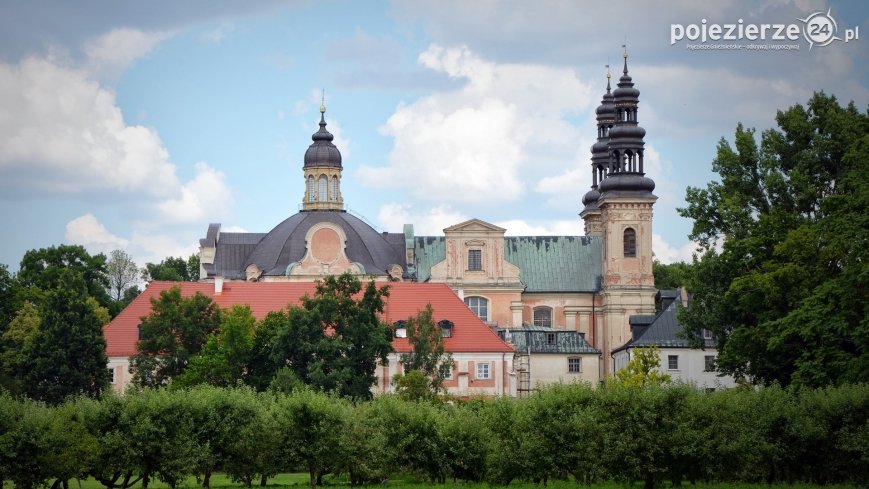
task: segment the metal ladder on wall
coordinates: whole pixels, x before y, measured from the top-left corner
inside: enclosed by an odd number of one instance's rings
[[[517,389],[517,393],[518,397],[523,398],[528,397],[531,391],[530,370],[530,355],[526,354],[518,354],[514,356],[514,369],[517,373],[517,378],[518,382]]]

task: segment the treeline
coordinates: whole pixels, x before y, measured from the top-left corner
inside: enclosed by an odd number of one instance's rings
[[[57,488],[73,478],[93,477],[109,489],[122,488],[159,479],[173,487],[194,474],[208,487],[211,473],[219,470],[243,485],[265,484],[270,476],[289,471],[307,471],[314,486],[327,474],[345,477],[354,486],[401,474],[436,482],[449,480],[482,481],[505,486],[512,481],[540,481],[570,479],[583,483],[611,480],[642,483],[650,488],[669,480],[674,485],[684,481],[849,483],[866,486],[869,479],[869,390],[864,384],[809,390],[771,388],[702,392],[683,385],[635,388],[612,384],[596,389],[581,385],[555,386],[525,399],[504,398],[432,403],[406,402],[392,395],[358,403],[303,388],[288,394],[258,393],[247,387],[221,388],[202,386],[187,390],[148,389],[132,391],[122,397],[78,398],[54,407],[0,395],[0,476],[23,489],[54,483]]]

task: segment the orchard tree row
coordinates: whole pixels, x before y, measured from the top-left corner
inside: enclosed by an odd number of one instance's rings
[[[862,385],[799,390],[778,388],[742,389],[705,393],[683,385],[634,387],[612,382],[596,390],[584,385],[557,385],[525,399],[504,398],[435,403],[407,401],[389,395],[358,403],[302,387],[289,394],[255,392],[252,388],[220,388],[205,386],[182,390],[158,389],[135,390],[122,397],[77,398],[54,407],[0,395],[0,477],[26,489],[52,483],[59,486],[74,478],[93,477],[108,489],[125,488],[159,479],[173,487],[193,474],[207,487],[214,472],[220,471],[242,485],[264,484],[271,475],[292,471],[308,473],[313,487],[329,474],[358,485],[398,476],[443,483],[448,480],[483,481],[504,486],[514,481],[573,480],[580,484],[611,480],[643,483],[647,489],[669,480],[673,485],[686,481],[849,483],[864,486],[869,480],[869,389]]]

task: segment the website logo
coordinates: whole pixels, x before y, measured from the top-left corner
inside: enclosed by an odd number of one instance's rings
[[[859,40],[859,26],[843,29],[843,37],[839,37],[839,25],[829,11],[818,11],[802,19],[796,19],[803,24],[793,23],[747,23],[741,18],[731,23],[711,23],[704,19],[698,24],[670,24],[670,42],[671,46],[680,41],[687,41],[686,49],[721,50],[800,50],[800,33],[810,48],[827,46],[838,40],[846,43]]]

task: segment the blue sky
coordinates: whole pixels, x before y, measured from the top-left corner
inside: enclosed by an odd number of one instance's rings
[[[298,209],[303,195],[302,158],[316,128],[321,91],[325,89],[328,126],[344,156],[343,195],[349,209],[383,231],[400,232],[404,223],[414,223],[417,235],[440,234],[443,228],[474,217],[506,227],[509,234],[583,234],[580,200],[591,184],[589,149],[595,137],[594,113],[605,88],[608,61],[617,79],[622,66],[622,44],[627,43],[629,68],[640,94],[639,122],[646,130],[647,174],[657,183],[653,248],[664,263],[691,258],[690,222],[677,216],[688,186],[703,186],[712,178],[711,165],[719,138],[731,138],[738,121],[759,131],[772,127],[776,110],[807,101],[813,91],[823,90],[866,110],[869,88],[869,4],[860,1],[668,2],[667,6],[613,1],[605,4],[573,1],[263,1],[114,2],[78,1],[0,2],[0,227],[0,261],[14,270],[26,250],[64,243],[85,245],[92,253],[125,249],[140,263],[194,253],[210,222],[221,222],[224,230],[266,232]],[[859,28],[859,39],[809,47],[807,39],[753,41],[757,44],[793,44],[799,49],[758,51],[689,49],[690,45],[725,43],[670,39],[674,24],[786,24],[806,25],[801,20],[828,9],[842,39],[847,29]]]

